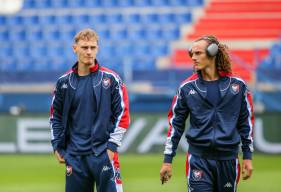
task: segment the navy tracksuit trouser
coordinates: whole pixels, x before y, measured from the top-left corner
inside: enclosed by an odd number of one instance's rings
[[[97,192],[122,192],[122,184],[120,176],[120,170],[118,158],[118,154],[116,152],[114,155],[113,161],[110,161],[108,155],[106,151],[101,154],[102,155],[96,156],[94,154],[84,155],[74,155],[66,154],[65,158],[66,164],[66,192],[94,192],[94,185],[96,186]]]
[[[240,166],[238,158],[230,160],[215,160],[207,159],[196,156],[187,153],[186,169],[186,173],[188,182],[188,192],[236,192],[238,181],[239,183],[240,171]]]

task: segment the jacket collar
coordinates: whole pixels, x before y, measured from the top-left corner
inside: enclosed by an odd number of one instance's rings
[[[90,68],[90,72],[95,72],[99,70],[100,66],[97,60],[95,58],[95,65],[91,67]],[[72,67],[72,71],[77,74],[78,74],[78,60]]]
[[[221,97],[222,99],[225,95],[230,85],[231,79],[231,73],[221,72],[223,71],[219,72],[220,77],[219,78],[219,87],[221,95]],[[195,84],[197,88],[200,92],[203,97],[206,98],[207,96],[207,88],[200,72],[198,72],[198,78],[195,82]]]

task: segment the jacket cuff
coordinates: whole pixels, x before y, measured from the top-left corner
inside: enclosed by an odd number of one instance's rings
[[[172,163],[173,157],[174,156],[168,155],[164,155],[164,163]]]
[[[108,142],[107,147],[108,149],[114,152],[117,152],[117,149],[118,145],[114,143],[110,142]]]
[[[243,152],[243,159],[252,159],[252,152]]]

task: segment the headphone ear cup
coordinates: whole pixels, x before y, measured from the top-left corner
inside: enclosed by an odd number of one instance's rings
[[[214,57],[218,52],[218,48],[219,49],[217,44],[213,43],[211,43],[207,48],[206,53],[207,51],[207,55],[210,57]]]
[[[190,58],[192,58],[192,49],[191,46],[188,50],[188,55],[189,53]]]

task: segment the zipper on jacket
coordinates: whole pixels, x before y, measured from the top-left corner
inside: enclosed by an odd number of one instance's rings
[[[214,130],[213,134],[212,145],[211,146],[213,147],[211,147],[214,151],[215,149],[216,142],[215,137],[216,133],[217,121],[216,123],[217,117],[217,110],[215,107],[214,112],[214,116],[212,120],[213,122],[212,126],[213,124],[213,130]]]

